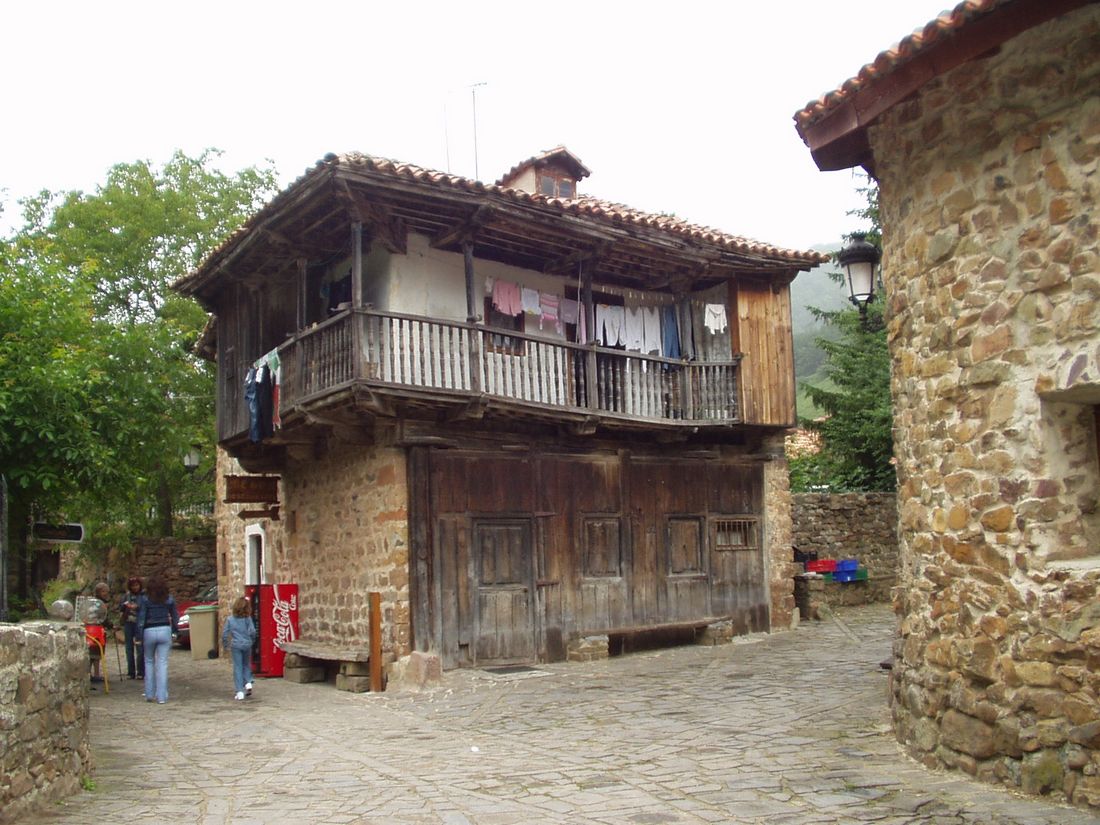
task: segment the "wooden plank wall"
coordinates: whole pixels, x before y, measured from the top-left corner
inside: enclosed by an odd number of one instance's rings
[[[792,426],[796,423],[793,342],[789,286],[743,279],[736,283],[737,335],[743,355],[740,368],[741,407],[743,423],[779,426]]]
[[[416,630],[418,650],[437,649],[446,667],[524,660],[561,660],[570,637],[730,615],[741,632],[768,629],[768,613],[763,547],[732,551],[715,549],[715,519],[746,517],[760,521],[763,508],[762,465],[728,460],[681,459],[674,456],[633,457],[625,453],[538,455],[429,450],[429,469],[416,461],[416,474],[428,473],[430,490],[415,484],[428,505],[415,511],[428,517],[426,533],[413,524],[414,556],[425,542],[430,546],[431,563],[417,568],[416,597],[433,603],[413,605],[421,630]]]

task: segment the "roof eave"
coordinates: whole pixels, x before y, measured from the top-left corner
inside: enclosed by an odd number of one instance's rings
[[[823,171],[832,171],[860,166],[870,169],[874,161],[866,131],[880,116],[912,95],[928,82],[960,65],[990,52],[1018,34],[1097,0],[1020,0],[999,7],[959,29],[952,36],[936,41],[890,71],[846,93],[845,99],[828,110],[819,119],[806,123],[796,122],[796,128],[808,147],[819,169]]]

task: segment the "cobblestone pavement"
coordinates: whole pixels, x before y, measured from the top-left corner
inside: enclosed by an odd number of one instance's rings
[[[886,702],[888,675],[877,666],[889,653],[893,619],[887,608],[844,609],[833,622],[804,624],[795,632],[750,637],[719,647],[685,647],[637,653],[597,663],[541,665],[535,673],[494,676],[482,671],[449,672],[442,687],[423,693],[348,694],[328,685],[259,680],[252,700],[234,702],[228,661],[194,661],[182,650],[171,654],[170,701],[162,706],[141,701],[140,682],[127,681],[92,695],[91,737],[96,760],[95,787],[24,823],[120,822],[211,823],[439,823],[443,825],[496,825],[502,823],[621,823],[632,825],[675,823],[999,823],[1075,825],[1100,821],[1090,812],[1024,797],[953,774],[931,772],[904,756],[890,732]]]

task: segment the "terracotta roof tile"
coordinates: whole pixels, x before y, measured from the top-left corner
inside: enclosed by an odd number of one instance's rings
[[[185,289],[235,246],[256,226],[314,178],[340,167],[366,170],[442,189],[451,189],[496,195],[518,203],[542,205],[566,213],[613,224],[633,224],[651,227],[670,234],[689,238],[737,253],[764,256],[810,266],[827,261],[828,256],[813,250],[802,251],[786,249],[688,222],[673,216],[648,213],[623,205],[582,196],[572,199],[551,197],[479,181],[386,158],[354,152],[341,155],[327,154],[233,233],[193,272],[177,281],[176,286]]]
[[[864,66],[856,76],[846,81],[837,88],[808,103],[793,116],[799,130],[820,120],[858,91],[890,75],[922,52],[934,45],[955,35],[973,21],[1015,0],[964,0],[952,10],[946,11],[890,48],[880,53],[874,61]]]
[[[390,172],[417,180],[428,180],[437,186],[495,193],[523,203],[539,203],[576,215],[583,215],[620,224],[625,223],[647,226],[666,232],[695,239],[743,253],[764,254],[774,257],[819,261],[828,259],[817,252],[791,250],[730,234],[714,228],[693,224],[674,216],[649,213],[624,205],[585,196],[569,199],[547,196],[518,189],[489,184],[455,175],[423,169],[416,166],[358,153],[350,153],[339,157],[338,163],[347,166],[359,166],[386,173]]]

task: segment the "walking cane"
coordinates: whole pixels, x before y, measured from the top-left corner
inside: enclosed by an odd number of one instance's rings
[[[119,681],[121,682],[123,678],[121,660],[121,655],[119,651],[119,645],[117,637],[117,628],[111,631],[115,642],[116,656],[116,660],[118,664]]]

